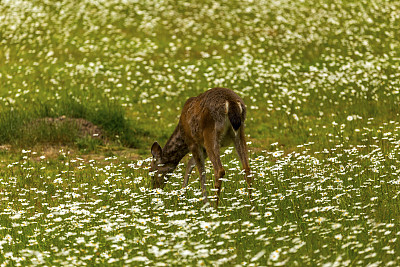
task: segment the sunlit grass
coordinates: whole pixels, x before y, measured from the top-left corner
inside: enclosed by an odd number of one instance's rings
[[[361,129],[370,117],[381,121],[398,116],[399,88],[399,42],[396,37],[398,26],[397,3],[383,1],[376,5],[368,1],[349,2],[311,1],[240,2],[224,1],[217,3],[213,1],[164,3],[156,1],[137,2],[110,0],[97,3],[88,1],[43,2],[39,1],[8,1],[1,6],[2,19],[0,25],[2,32],[0,59],[0,101],[9,106],[21,104],[29,108],[47,103],[67,102],[71,97],[78,104],[93,103],[97,106],[111,101],[124,107],[128,117],[145,130],[165,141],[177,122],[179,111],[186,99],[212,87],[221,86],[232,88],[244,98],[250,109],[247,125],[253,130],[247,133],[255,140],[276,142],[291,148],[310,139],[319,140],[326,135],[322,127],[329,127],[333,121],[341,124],[349,116],[362,117],[352,124]],[[139,140],[126,140],[133,146],[139,146],[142,153],[154,140],[143,138]],[[332,145],[328,142],[318,142],[320,149]],[[149,135],[138,131],[136,137]]]
[[[395,1],[285,1],[208,1],[128,1],[112,0],[88,1],[67,0],[55,1],[18,0],[0,2],[0,260],[4,265],[172,265],[241,266],[289,265],[356,266],[399,265],[399,163],[400,39],[396,38],[400,29],[399,3]],[[252,202],[248,199],[245,181],[234,151],[228,148],[221,157],[227,173],[224,179],[221,203],[218,209],[203,205],[197,173],[193,172],[188,188],[181,190],[184,164],[178,166],[164,190],[151,190],[148,171],[150,144],[156,140],[163,144],[176,126],[181,108],[187,99],[215,86],[231,87],[244,99],[247,106],[246,133],[250,146],[250,161],[255,181]],[[80,134],[75,124],[65,124],[59,127],[42,123],[43,118],[61,118],[83,118],[103,129],[108,143]],[[115,152],[124,147],[136,148],[141,160]],[[212,169],[208,162],[207,173],[209,195],[213,196]]]

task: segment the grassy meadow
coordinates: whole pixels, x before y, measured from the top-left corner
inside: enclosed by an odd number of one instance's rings
[[[272,0],[173,1],[169,0],[0,0],[0,266],[236,266],[400,266],[400,124],[399,113],[400,91],[400,2],[376,0],[347,1],[319,0],[304,1]],[[222,151],[222,160],[226,170],[219,208],[203,205],[198,175],[194,171],[186,189],[181,188],[187,157],[170,177],[163,191],[150,189],[150,146],[156,140],[163,145],[174,130],[185,100],[213,87],[227,87],[236,91],[247,104],[246,133],[250,151],[250,164],[254,178],[253,195],[250,202],[240,164],[232,147]],[[94,125],[102,130],[102,140],[73,122],[78,120],[89,126]],[[213,169],[207,162],[207,188],[213,197]],[[64,123],[47,123],[61,119]]]

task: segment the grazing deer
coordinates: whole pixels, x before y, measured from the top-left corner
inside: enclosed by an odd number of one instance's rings
[[[183,183],[183,187],[187,187],[189,176],[195,165],[199,172],[203,199],[206,203],[207,197],[205,183],[206,179],[205,170],[205,159],[207,155],[213,164],[215,179],[214,185],[217,190],[217,207],[222,183],[221,178],[226,174],[220,159],[220,147],[225,146],[233,141],[234,145],[246,174],[245,176],[249,189],[253,180],[251,178],[244,132],[244,124],[246,113],[246,108],[244,102],[236,93],[229,89],[223,88],[213,88],[203,93],[196,97],[189,98],[184,105],[179,122],[173,133],[163,148],[156,142],[152,145],[151,150],[153,157],[152,165],[150,171],[155,172],[152,178],[153,188],[163,188],[165,183],[165,175],[174,171],[180,161],[187,153],[191,152],[193,157],[189,160]]]

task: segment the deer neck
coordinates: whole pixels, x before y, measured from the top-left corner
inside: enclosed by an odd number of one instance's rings
[[[162,155],[165,164],[173,164],[175,168],[179,163],[180,161],[189,151],[188,147],[184,140],[183,130],[181,128],[180,122],[162,150],[163,151],[163,155]]]

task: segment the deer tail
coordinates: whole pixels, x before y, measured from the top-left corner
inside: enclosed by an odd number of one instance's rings
[[[236,132],[238,130],[243,122],[242,117],[243,119],[243,108],[240,102],[228,101],[226,103],[226,108],[228,115],[228,117],[233,128]]]

